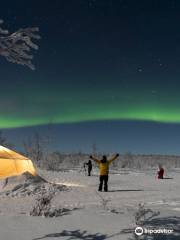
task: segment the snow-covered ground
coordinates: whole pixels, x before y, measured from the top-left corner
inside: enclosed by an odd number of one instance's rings
[[[54,197],[52,204],[57,207],[65,209],[61,217],[52,218],[34,217],[28,215],[35,200],[35,196],[15,197],[0,195],[0,240],[36,240],[40,239],[51,240],[60,239],[69,240],[73,239],[100,240],[108,239],[117,240],[131,239],[133,235],[132,233],[136,227],[134,215],[138,207],[138,203],[144,203],[146,208],[150,208],[155,211],[159,211],[160,215],[151,220],[148,224],[161,228],[165,228],[173,227],[174,233],[170,235],[158,235],[155,239],[169,239],[176,240],[180,239],[180,191],[179,187],[180,181],[180,169],[168,171],[167,179],[161,180],[155,179],[155,174],[153,170],[144,171],[126,170],[114,171],[110,172],[109,183],[109,192],[103,192],[99,193],[97,190],[99,180],[97,172],[93,172],[92,177],[84,176],[83,171],[52,172],[40,171],[40,175],[52,182],[68,185],[68,190],[59,192]]]

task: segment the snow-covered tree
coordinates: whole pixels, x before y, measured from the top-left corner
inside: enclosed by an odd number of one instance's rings
[[[33,70],[35,69],[34,65],[32,63],[33,55],[29,54],[32,49],[38,50],[38,46],[37,45],[33,43],[32,39],[40,39],[40,37],[38,34],[39,29],[37,27],[27,28],[20,29],[15,32],[10,34],[8,30],[4,30],[4,29],[0,27],[0,55],[4,57],[9,61],[15,63],[27,66]],[[4,20],[0,20],[0,24],[2,24]]]

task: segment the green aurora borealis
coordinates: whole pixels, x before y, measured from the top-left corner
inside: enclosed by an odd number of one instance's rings
[[[34,62],[37,70],[33,72],[23,67],[5,62],[3,58],[0,64],[1,70],[0,83],[0,128],[11,128],[41,125],[52,123],[78,123],[90,121],[118,120],[149,121],[164,123],[180,123],[180,85],[179,81],[180,73],[180,43],[179,38],[180,34],[179,21],[180,1],[155,1],[132,1],[128,0],[118,1],[100,0],[90,1],[55,1],[53,5],[48,1],[30,1],[22,6],[21,2],[17,3],[8,0],[2,4],[2,18],[6,27],[13,31],[23,26],[39,26],[42,38],[38,43],[40,47],[35,56]]]
[[[33,126],[54,123],[64,123],[83,122],[88,121],[111,120],[135,120],[152,121],[168,123],[179,123],[180,121],[180,114],[176,114],[176,111],[172,112],[173,113],[168,113],[161,111],[157,111],[157,113],[154,109],[152,112],[147,110],[141,110],[141,112],[135,109],[131,111],[123,112],[118,112],[118,109],[113,109],[110,111],[107,110],[105,105],[103,108],[97,107],[96,112],[94,109],[94,112],[88,111],[85,113],[80,112],[71,110],[71,113],[55,115],[52,121],[51,120],[52,116],[37,117],[33,117],[35,118],[21,116],[21,114],[19,114],[19,118],[15,116],[8,116],[6,115],[0,119],[0,127],[3,128],[12,128],[29,126]]]
[[[74,123],[90,121],[113,120],[129,120],[152,121],[166,123],[180,123],[180,114],[178,102],[179,98],[177,90],[169,88],[167,89],[160,89],[153,92],[153,86],[138,85],[128,86],[118,84],[116,87],[108,85],[106,79],[106,87],[102,90],[100,84],[95,87],[90,84],[88,85],[77,82],[73,89],[68,83],[66,84],[58,84],[55,86],[49,86],[45,83],[38,84],[32,81],[30,83],[23,86],[19,85],[18,91],[13,92],[13,88],[1,94],[0,99],[1,105],[0,128],[12,128],[38,125],[54,123]]]

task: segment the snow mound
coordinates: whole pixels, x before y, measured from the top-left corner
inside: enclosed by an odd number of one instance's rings
[[[4,187],[3,192],[0,193],[1,196],[18,197],[22,197],[34,195],[45,194],[51,194],[55,195],[57,193],[61,191],[64,191],[68,189],[66,186],[48,182],[48,181],[38,175],[34,176],[27,172],[21,175],[21,176],[9,178],[8,181],[7,185]]]

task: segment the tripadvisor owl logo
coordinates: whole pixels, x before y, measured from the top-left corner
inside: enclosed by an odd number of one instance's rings
[[[135,233],[137,236],[141,236],[144,232],[143,228],[141,227],[137,227],[136,226]]]
[[[149,235],[156,234],[167,234],[165,235],[171,234],[175,231],[172,229],[158,228],[160,229],[154,228],[155,229],[149,228],[143,228],[139,226],[135,228],[135,234],[138,236],[140,236],[144,234],[151,234]]]

